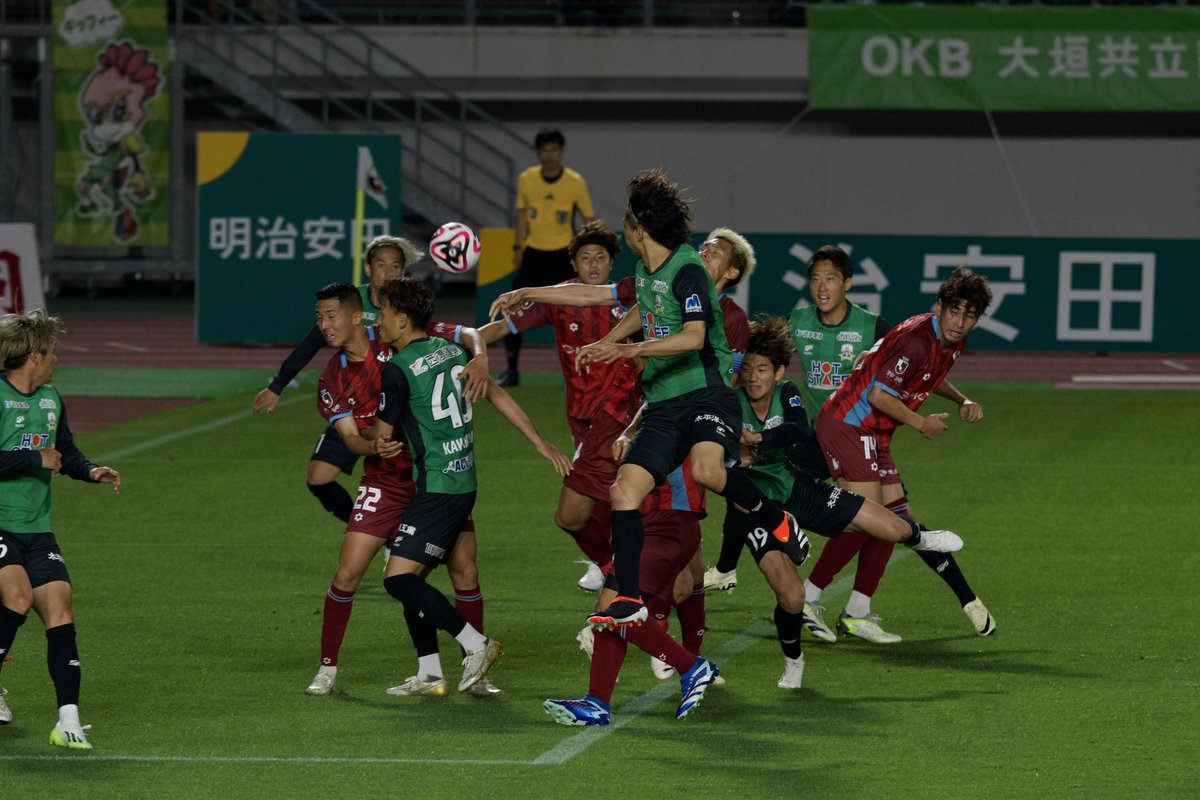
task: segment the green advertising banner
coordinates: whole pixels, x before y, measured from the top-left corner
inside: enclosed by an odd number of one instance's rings
[[[750,311],[782,314],[811,302],[806,275],[807,258],[823,244],[838,244],[849,252],[856,269],[850,299],[881,314],[892,324],[932,308],[938,287],[959,264],[987,276],[995,299],[971,336],[972,349],[1122,351],[1200,351],[1200,336],[1187,303],[1178,300],[1200,292],[1200,240],[1160,240],[896,236],[837,234],[746,234],[756,250],[758,266],[748,285],[739,286],[733,296]]]
[[[298,342],[314,325],[314,291],[331,282],[352,280],[354,251],[376,236],[400,232],[401,136],[395,135],[288,134],[284,133],[205,132],[197,135],[198,214],[197,240],[197,335],[200,342]],[[375,168],[376,179],[367,198],[359,242],[355,242],[355,210],[361,149]]]
[[[1193,111],[1200,109],[1200,8],[1159,6],[1094,6],[1083,8],[973,6],[957,7],[810,5],[808,11],[810,102],[813,108],[1032,111]]]
[[[1178,299],[1200,294],[1200,240],[1158,240],[977,237],[889,236],[851,234],[743,233],[756,250],[757,268],[729,294],[752,315],[762,312],[786,316],[793,308],[811,304],[806,265],[813,252],[825,244],[838,244],[850,254],[855,270],[849,298],[894,323],[932,309],[939,285],[961,264],[987,277],[993,293],[992,305],[969,338],[972,349],[1180,352],[1200,352],[1200,334],[1188,303]],[[492,299],[510,286],[498,281],[479,290],[477,321],[482,323]],[[633,273],[633,258],[625,247],[614,266],[613,281]],[[692,243],[698,247],[702,237],[695,235]]]
[[[166,4],[163,0],[53,0],[53,67],[55,166],[53,193],[54,244],[64,246],[167,246],[170,237],[168,51]]]

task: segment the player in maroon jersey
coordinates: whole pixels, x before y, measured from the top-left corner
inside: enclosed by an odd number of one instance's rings
[[[893,432],[906,423],[932,441],[947,429],[945,412],[923,416],[916,411],[944,378],[965,348],[965,339],[991,301],[991,291],[984,277],[960,267],[940,286],[934,312],[914,316],[899,324],[864,354],[852,372],[825,403],[817,419],[816,433],[832,477],[843,487],[883,505],[900,516],[907,516],[907,500],[897,467],[889,451]],[[837,627],[841,633],[883,643],[899,641],[898,636],[884,632],[870,609],[871,592],[853,591]],[[862,576],[867,566],[860,561],[860,577],[865,577],[870,588],[878,585],[886,567],[888,554],[870,564],[871,574]]]
[[[306,691],[310,694],[326,695],[333,689],[340,649],[359,582],[376,553],[393,534],[414,492],[411,456],[399,441],[381,445],[382,455],[375,455],[371,441],[359,434],[374,423],[381,387],[381,367],[393,353],[380,337],[376,327],[362,327],[362,299],[359,290],[347,283],[328,285],[317,292],[317,326],[328,345],[339,349],[325,367],[318,384],[318,409],[355,456],[365,456],[364,469],[341,548],[338,567],[326,595],[322,625],[320,670]],[[448,564],[457,608],[477,629],[483,630],[483,600],[478,584],[473,521],[469,520]],[[421,659],[418,677],[388,691],[394,694],[435,694],[442,673],[437,651]],[[427,333],[456,341],[462,327],[431,321]],[[482,680],[473,694],[496,694],[499,690]]]
[[[515,304],[503,320],[498,320],[480,328],[480,335],[490,344],[507,335],[547,325],[553,326],[558,354],[566,386],[567,415],[575,449],[572,473],[565,480],[555,513],[555,524],[573,537],[589,560],[588,572],[577,583],[583,590],[599,591],[603,580],[602,568],[611,561],[607,509],[609,489],[618,467],[612,456],[612,443],[629,422],[641,401],[636,366],[627,360],[602,365],[582,374],[573,368],[577,348],[603,337],[618,323],[626,310],[637,303],[632,279],[612,287],[607,283],[620,245],[617,235],[599,220],[586,224],[572,239],[567,250],[578,278],[558,285],[595,287],[609,303],[585,306],[542,302],[537,290],[516,290],[529,296]]]

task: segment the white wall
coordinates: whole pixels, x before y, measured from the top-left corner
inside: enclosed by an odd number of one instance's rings
[[[624,208],[624,182],[641,169],[661,165],[693,194],[697,229],[725,225],[751,231],[802,231],[894,234],[1194,238],[1200,235],[1200,141],[1175,139],[1010,139],[998,146],[992,139],[850,136],[806,128],[803,120],[785,132],[762,125],[645,123],[640,125],[562,122],[568,142],[566,162],[588,178],[599,213],[616,223]]]

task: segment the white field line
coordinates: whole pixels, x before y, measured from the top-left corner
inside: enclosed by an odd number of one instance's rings
[[[1169,359],[1165,359],[1161,362],[1166,366],[1182,371],[1188,371],[1188,366],[1177,361]]]
[[[677,692],[677,683],[671,681],[662,683],[620,707],[609,726],[584,728],[533,759],[466,759],[270,756],[238,756],[109,755],[91,752],[74,754],[38,755],[0,755],[0,762],[119,762],[209,764],[221,763],[344,764],[502,766],[525,766],[558,765],[565,763]],[[714,662],[729,661],[761,639],[772,626],[769,622],[760,622],[744,630],[712,654]],[[847,588],[853,580],[853,573],[833,581],[823,594],[839,593]],[[911,552],[901,548],[894,553],[891,563],[905,557]]]
[[[189,428],[185,428],[108,453],[92,460],[98,463],[113,462],[125,457],[177,441],[186,437],[224,427],[254,415],[253,409],[245,409]],[[303,401],[311,402],[311,396],[296,394],[291,397],[279,400],[279,407]]]
[[[556,745],[533,760],[534,764],[562,764],[578,756],[586,749],[635,719],[668,697],[678,695],[678,684],[674,681],[664,681],[618,709],[614,709],[609,726],[587,727]],[[774,628],[773,622],[762,621],[742,631],[708,656],[719,666],[728,661],[762,640],[763,636]],[[840,593],[852,584],[855,575],[851,572],[831,583],[821,594]],[[897,548],[889,563],[896,561],[907,556],[911,551],[906,548]],[[722,691],[711,687],[709,691]]]
[[[82,754],[49,756],[0,755],[0,761],[55,761],[77,758],[98,761],[212,763],[301,763],[406,764],[517,765],[555,765],[565,763],[674,694],[677,690],[674,682],[664,682],[645,692],[616,711],[609,726],[587,727],[531,760],[368,758],[355,758],[220,756],[155,756]],[[252,415],[252,410],[245,410],[106,454],[100,461],[112,461],[193,435],[226,426]],[[742,631],[711,654],[717,664],[731,660],[760,640],[772,628],[771,623],[760,622]],[[847,574],[826,588],[825,593],[838,594],[852,582],[854,574]],[[901,548],[892,555],[892,562],[905,557],[911,551]],[[281,401],[280,405],[309,399],[298,395]]]
[[[107,341],[105,344],[110,347],[123,350],[140,353],[145,353],[150,352],[150,349],[146,347],[117,341]]]

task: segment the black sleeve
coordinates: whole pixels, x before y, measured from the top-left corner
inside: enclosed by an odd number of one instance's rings
[[[13,451],[0,451],[0,479],[14,478],[24,473],[42,467],[41,457],[38,451],[28,450],[15,450]]]
[[[781,389],[781,398],[784,409],[784,424],[762,432],[762,441],[758,447],[762,450],[770,450],[800,444],[812,435],[800,393],[789,380]]]
[[[881,316],[877,318],[875,330],[875,341],[878,341],[883,338],[886,333],[890,331],[893,326]]]
[[[711,325],[715,318],[709,295],[710,280],[701,265],[688,263],[684,265],[676,274],[672,287],[673,293],[680,303],[682,311],[682,319],[684,323],[699,320]]]
[[[304,339],[282,363],[277,374],[269,383],[268,388],[276,394],[281,394],[288,384],[300,371],[306,367],[325,345],[325,339],[315,324]]]
[[[60,407],[61,411],[56,439],[56,449],[60,452],[62,459],[60,473],[74,479],[88,482],[92,482],[89,476],[90,471],[98,466],[86,458],[75,444],[69,427],[65,402],[60,399]]]
[[[395,428],[399,429],[404,416],[404,410],[409,401],[410,389],[405,375],[400,368],[390,362],[383,365],[381,372],[381,392],[377,416],[381,420],[390,424]]]

